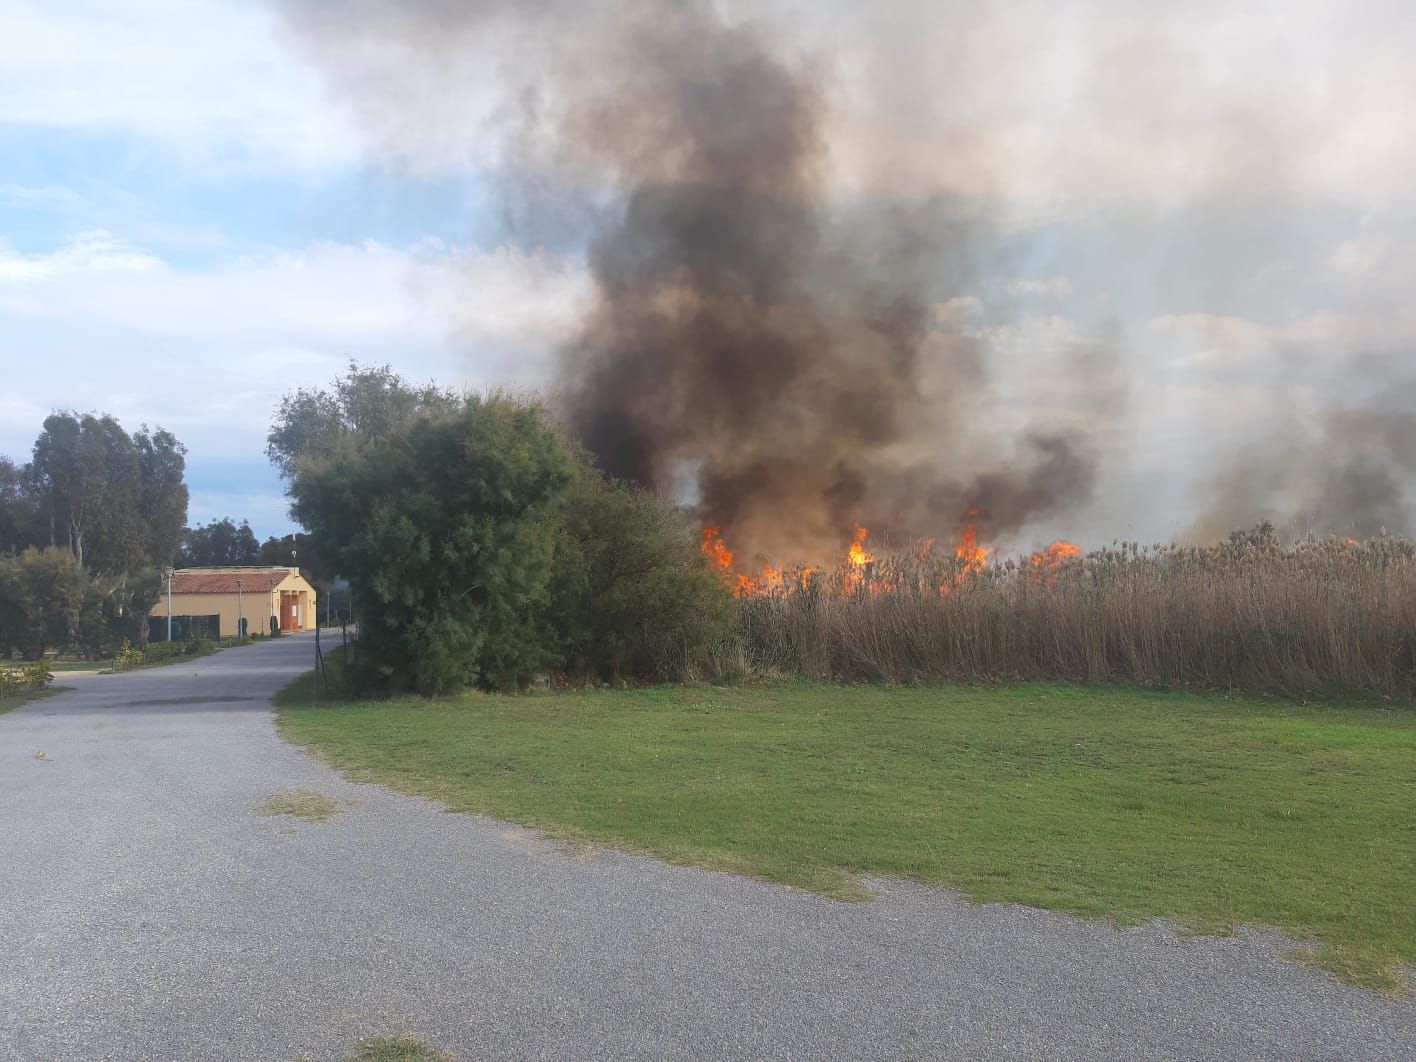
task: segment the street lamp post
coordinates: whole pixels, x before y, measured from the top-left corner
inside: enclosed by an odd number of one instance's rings
[[[238,616],[237,639],[239,642],[244,640],[244,618],[243,614],[242,581],[238,576],[236,583],[238,594]]]
[[[172,642],[173,632],[172,599],[172,588],[173,568],[169,566],[166,570],[167,583],[166,606],[167,632],[167,642]]]

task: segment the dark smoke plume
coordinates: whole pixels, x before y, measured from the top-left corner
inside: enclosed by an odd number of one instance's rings
[[[729,542],[775,556],[839,547],[857,523],[903,538],[950,526],[973,503],[1015,528],[1040,508],[1084,499],[1092,476],[1075,440],[1058,435],[1025,449],[1018,464],[977,477],[950,467],[947,433],[969,422],[966,395],[984,377],[980,350],[972,341],[931,319],[930,279],[946,259],[967,255],[967,231],[935,203],[935,217],[910,231],[904,211],[888,216],[863,238],[832,223],[823,197],[822,93],[809,70],[790,68],[757,34],[724,26],[707,7],[682,6],[669,17],[628,31],[634,72],[608,85],[607,111],[637,114],[638,136],[613,138],[606,161],[625,194],[622,212],[593,239],[589,261],[598,300],[580,336],[563,354],[563,409],[568,423],[611,473],[666,489],[686,475],[695,480],[704,521],[722,527]],[[942,361],[955,386],[943,395],[925,393],[926,359]],[[599,145],[594,126],[576,132]]]
[[[1407,292],[1416,264],[1362,231],[1334,256],[1293,220],[1304,209],[1342,201],[1376,156],[1355,155],[1351,179],[1314,145],[1352,123],[1350,100],[1278,91],[1292,77],[1243,18],[1218,54],[1211,16],[1163,6],[1126,20],[1108,3],[1018,6],[882,4],[822,12],[701,0],[525,0],[288,0],[289,23],[384,158],[418,173],[495,175],[507,225],[523,245],[584,249],[592,302],[557,360],[552,389],[557,410],[607,469],[692,502],[745,558],[816,561],[840,549],[858,523],[893,541],[945,534],[971,511],[982,535],[1003,542],[1081,518],[1094,494],[1109,523],[1213,536],[1267,517],[1293,530],[1412,530],[1409,413],[1355,396],[1354,378],[1379,393],[1400,365],[1322,381],[1322,367],[1362,349],[1387,352],[1416,333]],[[1115,338],[1072,336],[1070,320],[1035,344],[1024,333],[1054,319],[1010,305],[998,282],[1028,265],[1006,260],[1019,215],[1039,233],[1061,217],[1095,220],[1061,271],[1086,277],[1089,256],[1108,265],[1073,304],[1110,326],[1109,305],[1144,328],[1162,296],[1177,318],[1219,330],[1216,369],[1119,357]],[[1254,392],[1254,366],[1223,337],[1232,320],[1305,349],[1274,348],[1269,407],[1236,413],[1230,396]],[[1283,271],[1324,273],[1319,290],[1332,301],[1289,329],[1269,279]],[[1132,399],[1144,395],[1153,421],[1200,394],[1148,449],[1129,438]],[[1201,521],[1149,509],[1187,479],[1202,484]],[[794,44],[810,15],[824,44],[819,55]],[[1125,249],[1125,217],[1153,219]],[[1056,83],[1059,35],[1067,40],[1067,80]],[[1056,109],[1046,91],[1059,83],[1073,108]],[[1249,301],[1257,321],[1229,316]],[[1363,103],[1369,128],[1386,113]]]
[[[562,352],[554,402],[567,424],[609,472],[686,498],[744,554],[807,561],[838,550],[858,523],[895,540],[950,532],[967,509],[983,509],[988,533],[1013,531],[1035,515],[1086,502],[1094,479],[1092,447],[1078,424],[1024,425],[1013,433],[992,421],[988,353],[943,307],[969,272],[973,217],[943,196],[864,204],[849,213],[827,202],[824,73],[811,62],[784,54],[766,31],[752,24],[730,25],[711,3],[597,4],[594,18],[554,5],[425,3],[295,6],[294,22],[327,60],[346,48],[383,50],[434,71],[487,52],[493,38],[507,56],[499,160],[518,220],[591,219],[588,260],[595,301],[578,334]],[[434,121],[410,98],[404,122]]]

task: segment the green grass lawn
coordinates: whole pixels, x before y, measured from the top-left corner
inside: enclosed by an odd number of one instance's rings
[[[1367,707],[1297,707],[1286,703],[1128,689],[1028,685],[991,689],[846,687],[791,684],[729,688],[683,687],[309,706],[309,676],[283,693],[279,724],[287,739],[315,750],[350,775],[566,836],[644,851],[674,861],[745,873],[845,898],[862,897],[861,875],[899,876],[950,887],[977,901],[1008,901],[1128,922],[1163,916],[1202,934],[1228,932],[1241,924],[1277,926],[1315,946],[1300,956],[1346,979],[1392,994],[1404,990],[1404,965],[1416,962],[1416,715]]]

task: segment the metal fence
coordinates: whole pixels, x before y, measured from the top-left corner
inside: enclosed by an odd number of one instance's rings
[[[172,616],[172,641],[181,643],[203,640],[219,640],[221,636],[220,614],[198,616]],[[168,621],[166,616],[149,617],[149,642],[167,641]]]

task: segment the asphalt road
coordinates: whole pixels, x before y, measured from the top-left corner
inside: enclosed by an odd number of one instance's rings
[[[1120,929],[1012,906],[971,907],[940,891],[883,881],[874,903],[849,905],[762,883],[610,852],[576,853],[497,821],[443,812],[429,802],[350,782],[278,739],[266,698],[309,664],[309,635],[233,650],[194,663],[113,676],[63,677],[75,690],[0,717],[0,1059],[277,1060],[343,1058],[362,1036],[408,1031],[463,1058],[941,1058],[1252,1059],[1416,1057],[1416,1002],[1384,1000],[1278,958],[1284,944],[1270,936],[1185,940],[1161,926]],[[324,823],[264,817],[258,807],[277,787],[312,787],[353,806]]]

